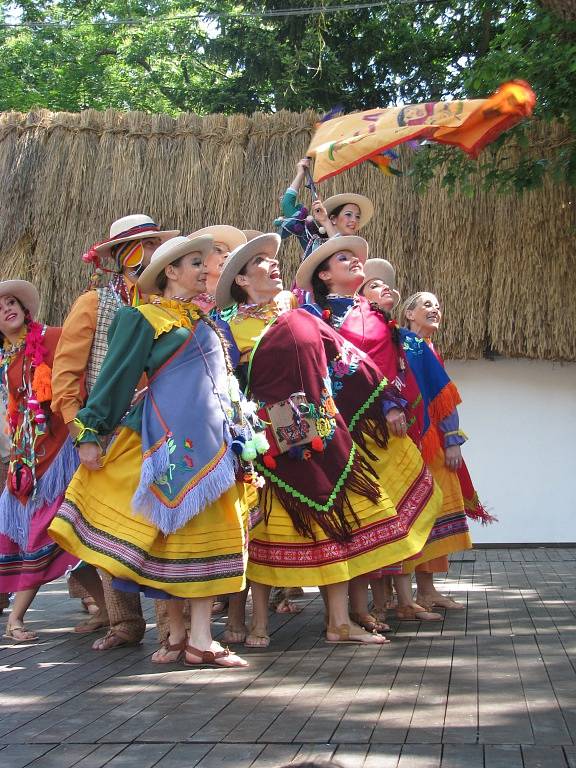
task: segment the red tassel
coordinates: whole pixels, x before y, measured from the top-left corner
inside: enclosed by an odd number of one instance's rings
[[[311,447],[314,451],[321,452],[324,450],[324,443],[322,439],[318,436],[317,436],[312,439],[311,443]]]
[[[268,469],[272,470],[276,469],[277,465],[277,463],[273,456],[268,453],[265,453],[262,459],[263,463]]]

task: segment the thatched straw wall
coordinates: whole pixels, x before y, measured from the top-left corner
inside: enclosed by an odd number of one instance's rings
[[[185,114],[177,118],[111,111],[71,114],[40,111],[28,114],[0,114],[0,278],[23,276],[36,282],[43,295],[42,316],[51,323],[60,323],[74,297],[86,286],[89,271],[79,258],[89,244],[106,236],[111,221],[127,213],[148,212],[165,227],[181,229],[185,233],[212,223],[229,223],[244,228],[269,230],[278,212],[278,198],[293,175],[296,160],[305,152],[316,117],[315,113],[235,116]],[[362,192],[374,199],[377,215],[364,232],[373,254],[391,259],[397,269],[399,286],[405,296],[418,288],[436,291],[444,305],[446,318],[441,346],[448,357],[481,357],[488,349],[503,355],[576,361],[576,330],[574,212],[568,188],[547,183],[543,189],[517,197],[478,192],[472,199],[458,193],[451,198],[436,181],[423,197],[414,192],[409,177],[391,178],[366,165],[347,172],[321,186],[322,196],[347,189]],[[285,276],[291,278],[298,257],[295,243],[283,249]],[[534,141],[553,144],[562,130],[536,127]]]

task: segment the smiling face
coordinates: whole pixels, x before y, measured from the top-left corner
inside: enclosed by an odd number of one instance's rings
[[[242,273],[235,276],[235,281],[246,293],[250,303],[261,304],[272,300],[283,288],[278,260],[264,252],[260,252],[250,258]]]
[[[10,342],[14,343],[20,336],[24,328],[25,320],[25,313],[19,301],[13,296],[10,295],[0,296],[0,331]]]
[[[414,307],[406,310],[406,317],[409,322],[409,328],[422,337],[431,337],[439,328],[442,316],[440,305],[436,296],[433,293],[423,292],[419,296]]]
[[[343,206],[337,215],[331,214],[329,218],[341,235],[352,235],[356,234],[360,226],[361,212],[357,204],[349,203]]]
[[[382,309],[387,312],[391,312],[393,310],[396,298],[391,289],[382,279],[374,278],[365,284],[361,292],[368,301],[375,303]]]
[[[364,273],[362,261],[350,250],[343,250],[335,253],[328,259],[326,265],[318,272],[318,276],[326,285],[330,293],[346,296],[353,295],[364,279]]]
[[[181,257],[177,262],[167,265],[165,269],[165,273],[167,278],[167,285],[163,292],[163,296],[170,297],[193,298],[206,290],[206,286],[207,270],[201,253],[196,250]]]

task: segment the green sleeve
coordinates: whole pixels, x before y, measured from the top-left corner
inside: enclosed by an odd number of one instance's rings
[[[86,405],[78,412],[77,417],[84,426],[91,430],[84,433],[79,442],[95,441],[95,433],[105,435],[114,431],[130,407],[136,387],[147,366],[154,341],[155,330],[137,309],[123,306],[116,314],[108,332],[108,351],[104,360],[98,377],[89,395]]]
[[[297,202],[297,192],[292,187],[288,187],[281,199],[281,209],[282,215],[286,218],[294,218],[303,206]]]

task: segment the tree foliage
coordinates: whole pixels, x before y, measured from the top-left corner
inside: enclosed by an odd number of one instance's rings
[[[567,126],[568,140],[556,150],[530,162],[523,154],[528,135],[523,127],[510,132],[519,152],[513,169],[485,163],[484,181],[495,187],[523,189],[537,184],[549,171],[556,178],[576,182],[576,105],[576,23],[567,11],[557,16],[557,8],[571,5],[553,0],[433,0],[426,2],[389,0],[371,8],[329,13],[329,4],[354,5],[354,0],[248,0],[241,4],[226,0],[211,0],[207,3],[185,0],[26,0],[12,3],[0,2],[0,17],[7,25],[0,28],[0,110],[26,110],[39,106],[57,110],[105,109],[109,107],[175,114],[183,110],[202,113],[316,109],[325,111],[338,103],[348,110],[403,103],[486,96],[502,81],[517,77],[529,81],[538,95],[538,116],[544,120],[562,120]],[[420,185],[441,165],[446,183],[470,184],[477,167],[447,148],[430,146],[417,155],[413,168]],[[294,11],[314,5],[327,5],[326,12],[304,15],[266,15],[288,8]]]

